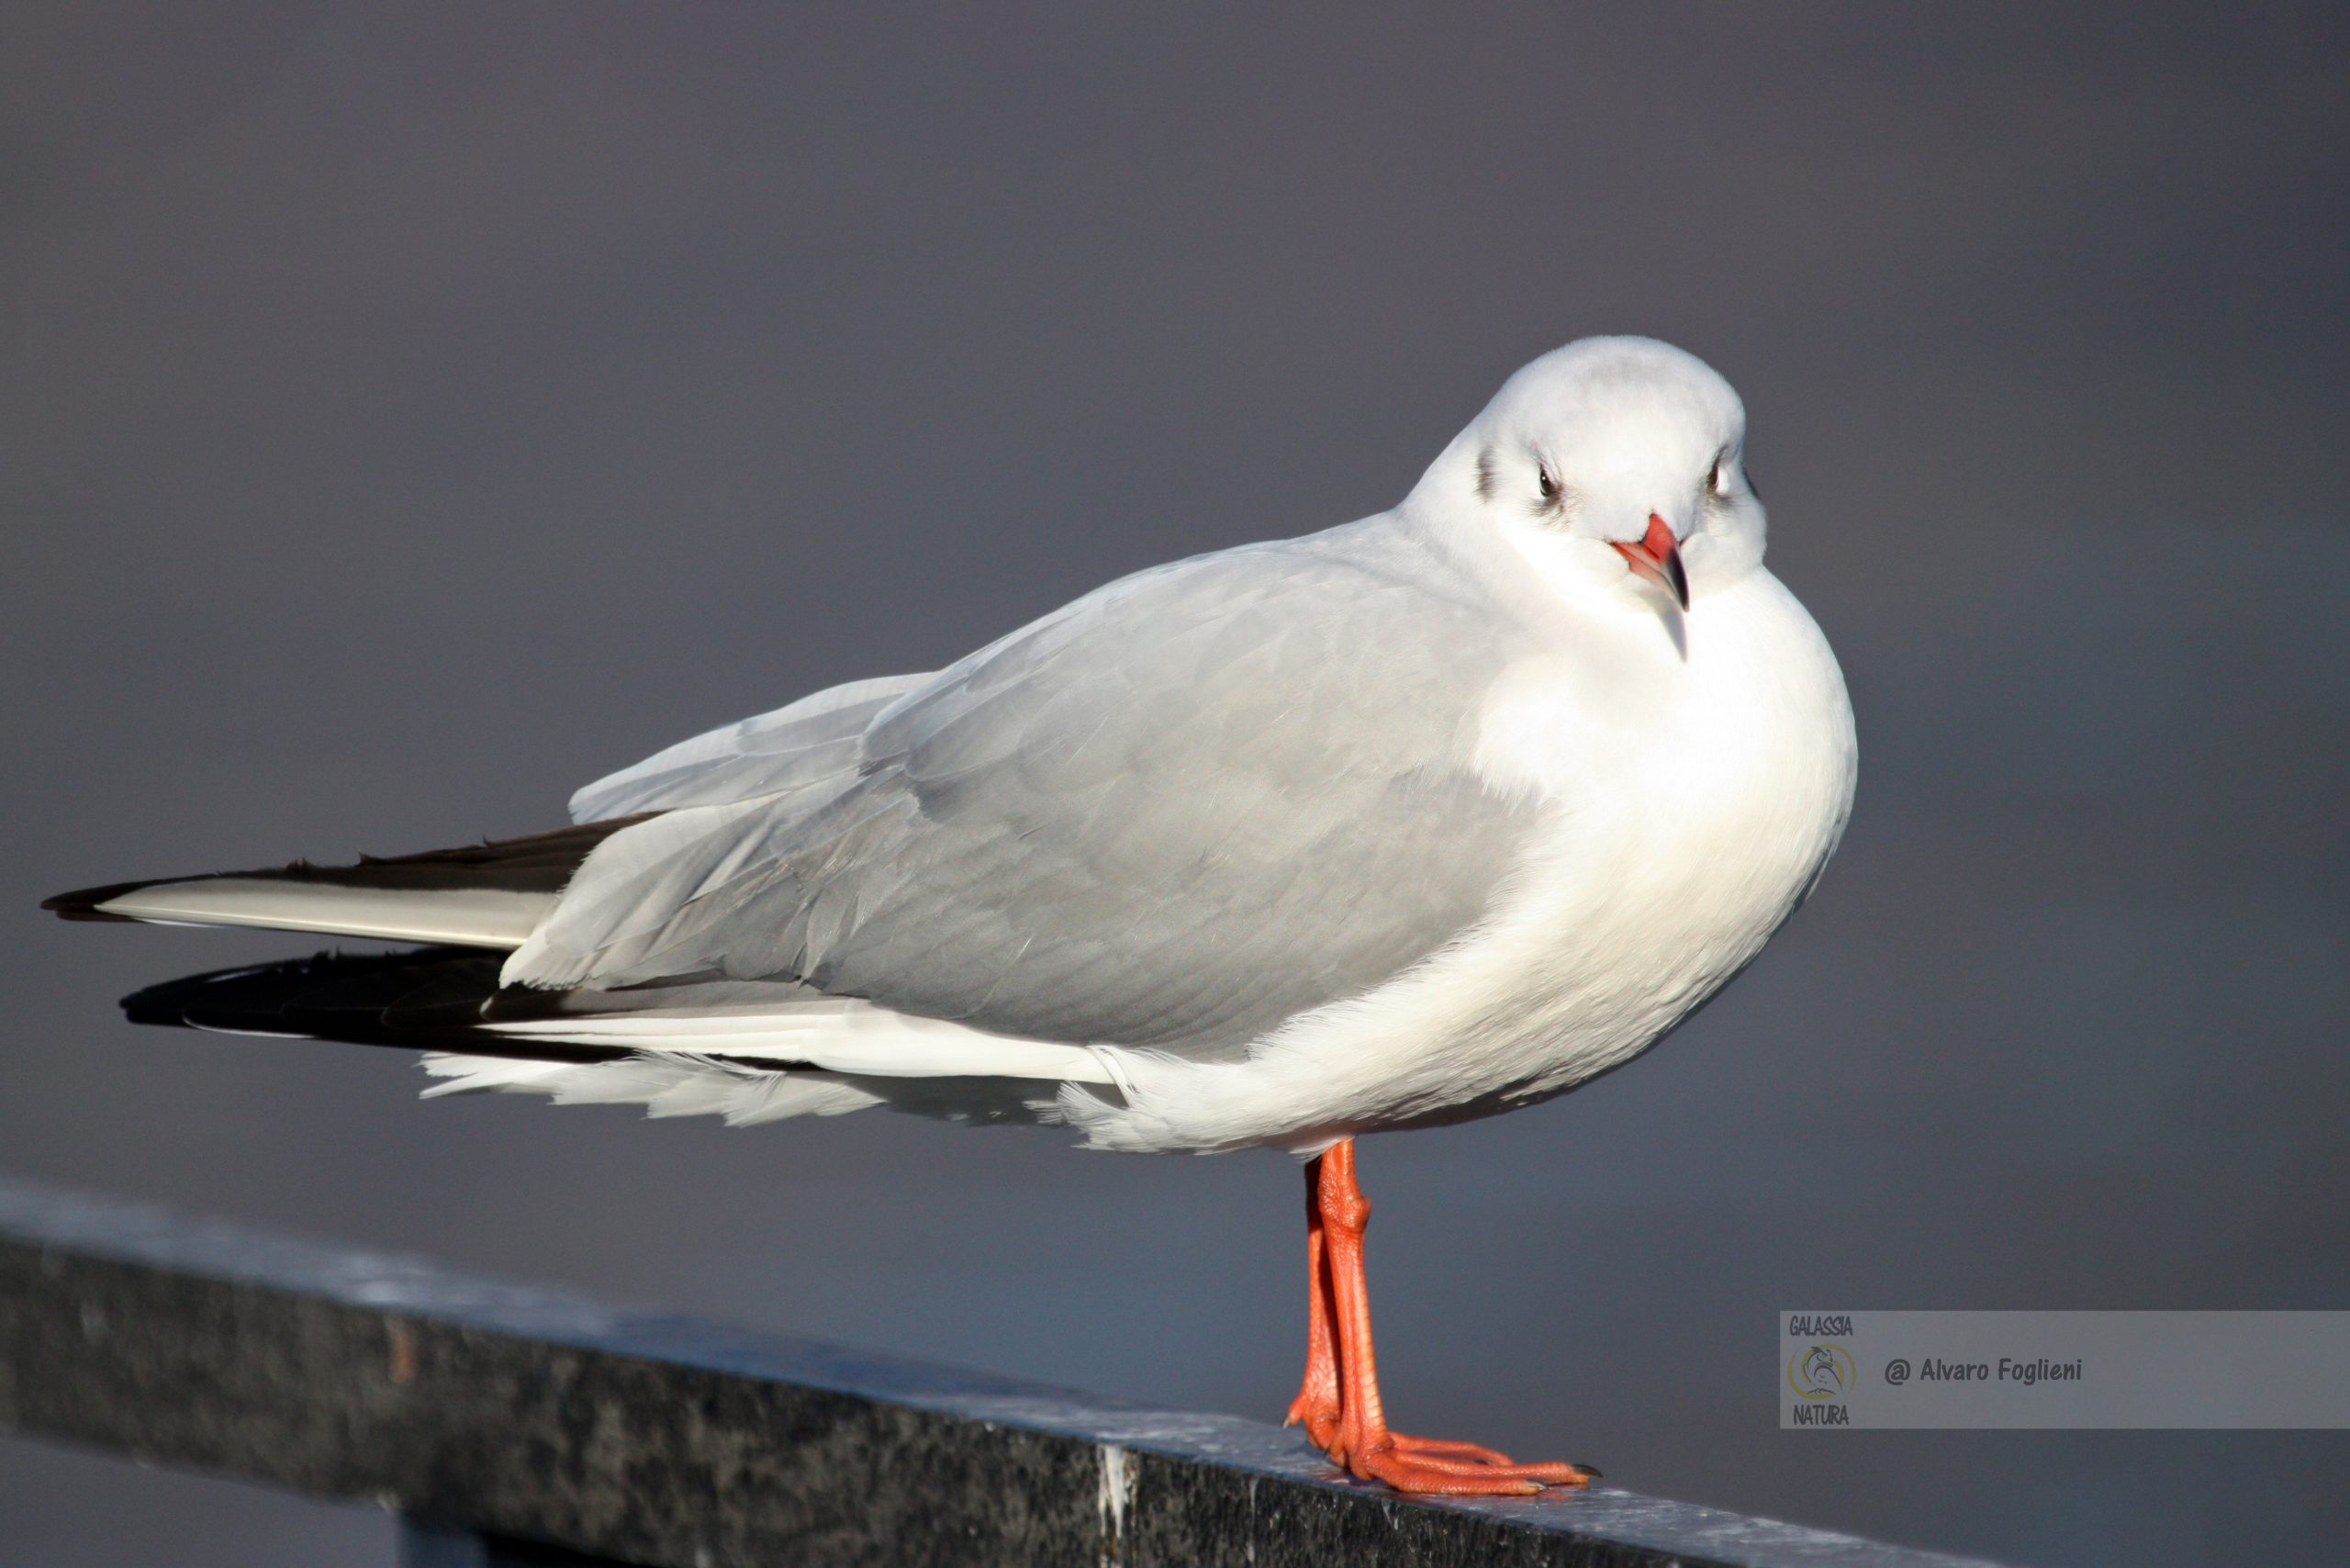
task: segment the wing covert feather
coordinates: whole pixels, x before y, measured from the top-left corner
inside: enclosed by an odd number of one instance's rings
[[[1236,1050],[1296,1013],[1370,989],[1438,948],[1476,921],[1524,842],[1530,809],[1490,792],[1467,764],[1479,697],[1517,650],[1513,631],[1422,544],[1376,523],[1196,558],[1115,582],[874,708],[855,741],[856,761],[821,790],[679,808],[607,840],[507,974],[519,983],[614,987],[684,974],[800,979],[822,991],[1018,1036],[1217,1054]]]
[[[573,821],[582,823],[647,812],[731,802],[761,796],[821,788],[854,770],[859,757],[858,738],[872,718],[896,699],[934,678],[928,673],[867,679],[822,690],[780,709],[721,727],[666,748],[643,761],[584,787],[571,798]]]

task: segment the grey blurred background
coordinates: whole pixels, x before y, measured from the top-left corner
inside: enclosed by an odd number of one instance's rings
[[[0,1169],[700,1312],[1139,1398],[1278,1417],[1303,1354],[1296,1175],[1274,1155],[1153,1160],[1069,1153],[1056,1134],[968,1133],[878,1114],[744,1131],[504,1099],[417,1104],[418,1074],[390,1053],[133,1030],[111,1003],[144,980],[304,949],[301,938],[58,925],[33,902],[91,880],[427,846],[554,824],[571,787],[696,730],[851,677],[936,666],[1113,575],[1175,555],[1335,523],[1388,506],[1519,362],[1590,331],[1660,334],[1712,361],[1744,392],[1778,569],[1840,649],[1863,737],[1858,814],[1819,894],[1747,979],[1637,1068],[1532,1112],[1365,1146],[1390,1402],[1407,1427],[1595,1461],[1632,1488],[2031,1563],[2333,1562],[2350,1536],[2350,1435],[1781,1433],[1764,1352],[1782,1308],[2350,1308],[2350,891],[2347,374],[2350,370],[2349,36],[2340,6],[1346,8],[1241,16],[614,6],[164,7],[14,3],[0,12],[6,789],[0,904],[14,1015],[0,1061]],[[0,1440],[0,1563],[388,1563],[386,1519]]]

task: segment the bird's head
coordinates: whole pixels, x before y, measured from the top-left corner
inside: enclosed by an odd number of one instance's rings
[[[1634,336],[1581,339],[1535,360],[1516,374],[1422,480],[1412,499],[1461,522],[1495,528],[1555,587],[1577,599],[1596,595],[1684,610],[1733,582],[1762,560],[1765,535],[1764,511],[1743,470],[1744,412],[1737,394],[1721,376],[1695,357],[1662,342]]]

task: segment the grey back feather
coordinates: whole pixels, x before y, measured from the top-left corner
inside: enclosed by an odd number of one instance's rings
[[[871,719],[892,700],[934,678],[925,673],[867,679],[825,689],[771,712],[739,721],[677,744],[643,761],[585,787],[572,797],[569,812],[577,823],[786,793],[824,783],[856,768],[859,737]]]
[[[1490,792],[1467,765],[1479,698],[1518,650],[1517,634],[1441,557],[1387,519],[1317,535],[1193,558],[1113,583],[890,699],[875,690],[823,711],[864,719],[855,736],[799,734],[780,772],[711,751],[698,776],[644,764],[643,785],[583,792],[594,811],[678,807],[607,840],[508,974],[521,983],[610,987],[688,974],[802,980],[825,992],[1031,1038],[1227,1054],[1299,1012],[1369,990],[1432,952],[1476,920],[1523,847],[1530,810]],[[781,782],[780,791],[728,801],[712,795]]]

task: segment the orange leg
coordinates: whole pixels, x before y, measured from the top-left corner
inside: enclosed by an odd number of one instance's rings
[[[1335,1326],[1331,1306],[1319,1189],[1321,1156],[1305,1165],[1307,1241],[1309,1277],[1308,1324],[1308,1357],[1301,1390],[1287,1414],[1284,1425],[1303,1425],[1314,1445],[1328,1452],[1336,1439],[1342,1407]]]
[[[1345,1451],[1338,1436],[1343,1407],[1337,1334],[1322,1208],[1322,1157],[1317,1157],[1305,1166],[1309,1278],[1309,1338],[1307,1364],[1301,1392],[1291,1406],[1284,1424],[1304,1426],[1315,1444],[1343,1462]],[[1494,1463],[1509,1463],[1507,1456],[1478,1445],[1416,1439],[1391,1432],[1398,1447],[1436,1450]]]
[[[1440,1495],[1528,1495],[1549,1485],[1584,1485],[1596,1473],[1586,1467],[1563,1464],[1515,1464],[1504,1454],[1478,1445],[1407,1437],[1387,1427],[1378,1387],[1363,1259],[1363,1239],[1371,1207],[1355,1180],[1353,1140],[1348,1138],[1308,1164],[1309,1345],[1305,1379],[1287,1419],[1304,1426],[1315,1444],[1359,1478],[1381,1481],[1403,1492]]]
[[[1322,1157],[1317,1157],[1304,1166],[1309,1276],[1307,1363],[1301,1390],[1286,1415],[1284,1425],[1302,1425],[1315,1445],[1344,1462],[1338,1434],[1343,1406],[1337,1337],[1322,1211],[1321,1186]],[[1478,1444],[1420,1439],[1390,1431],[1398,1449],[1474,1460],[1490,1464],[1509,1464],[1508,1456]]]

